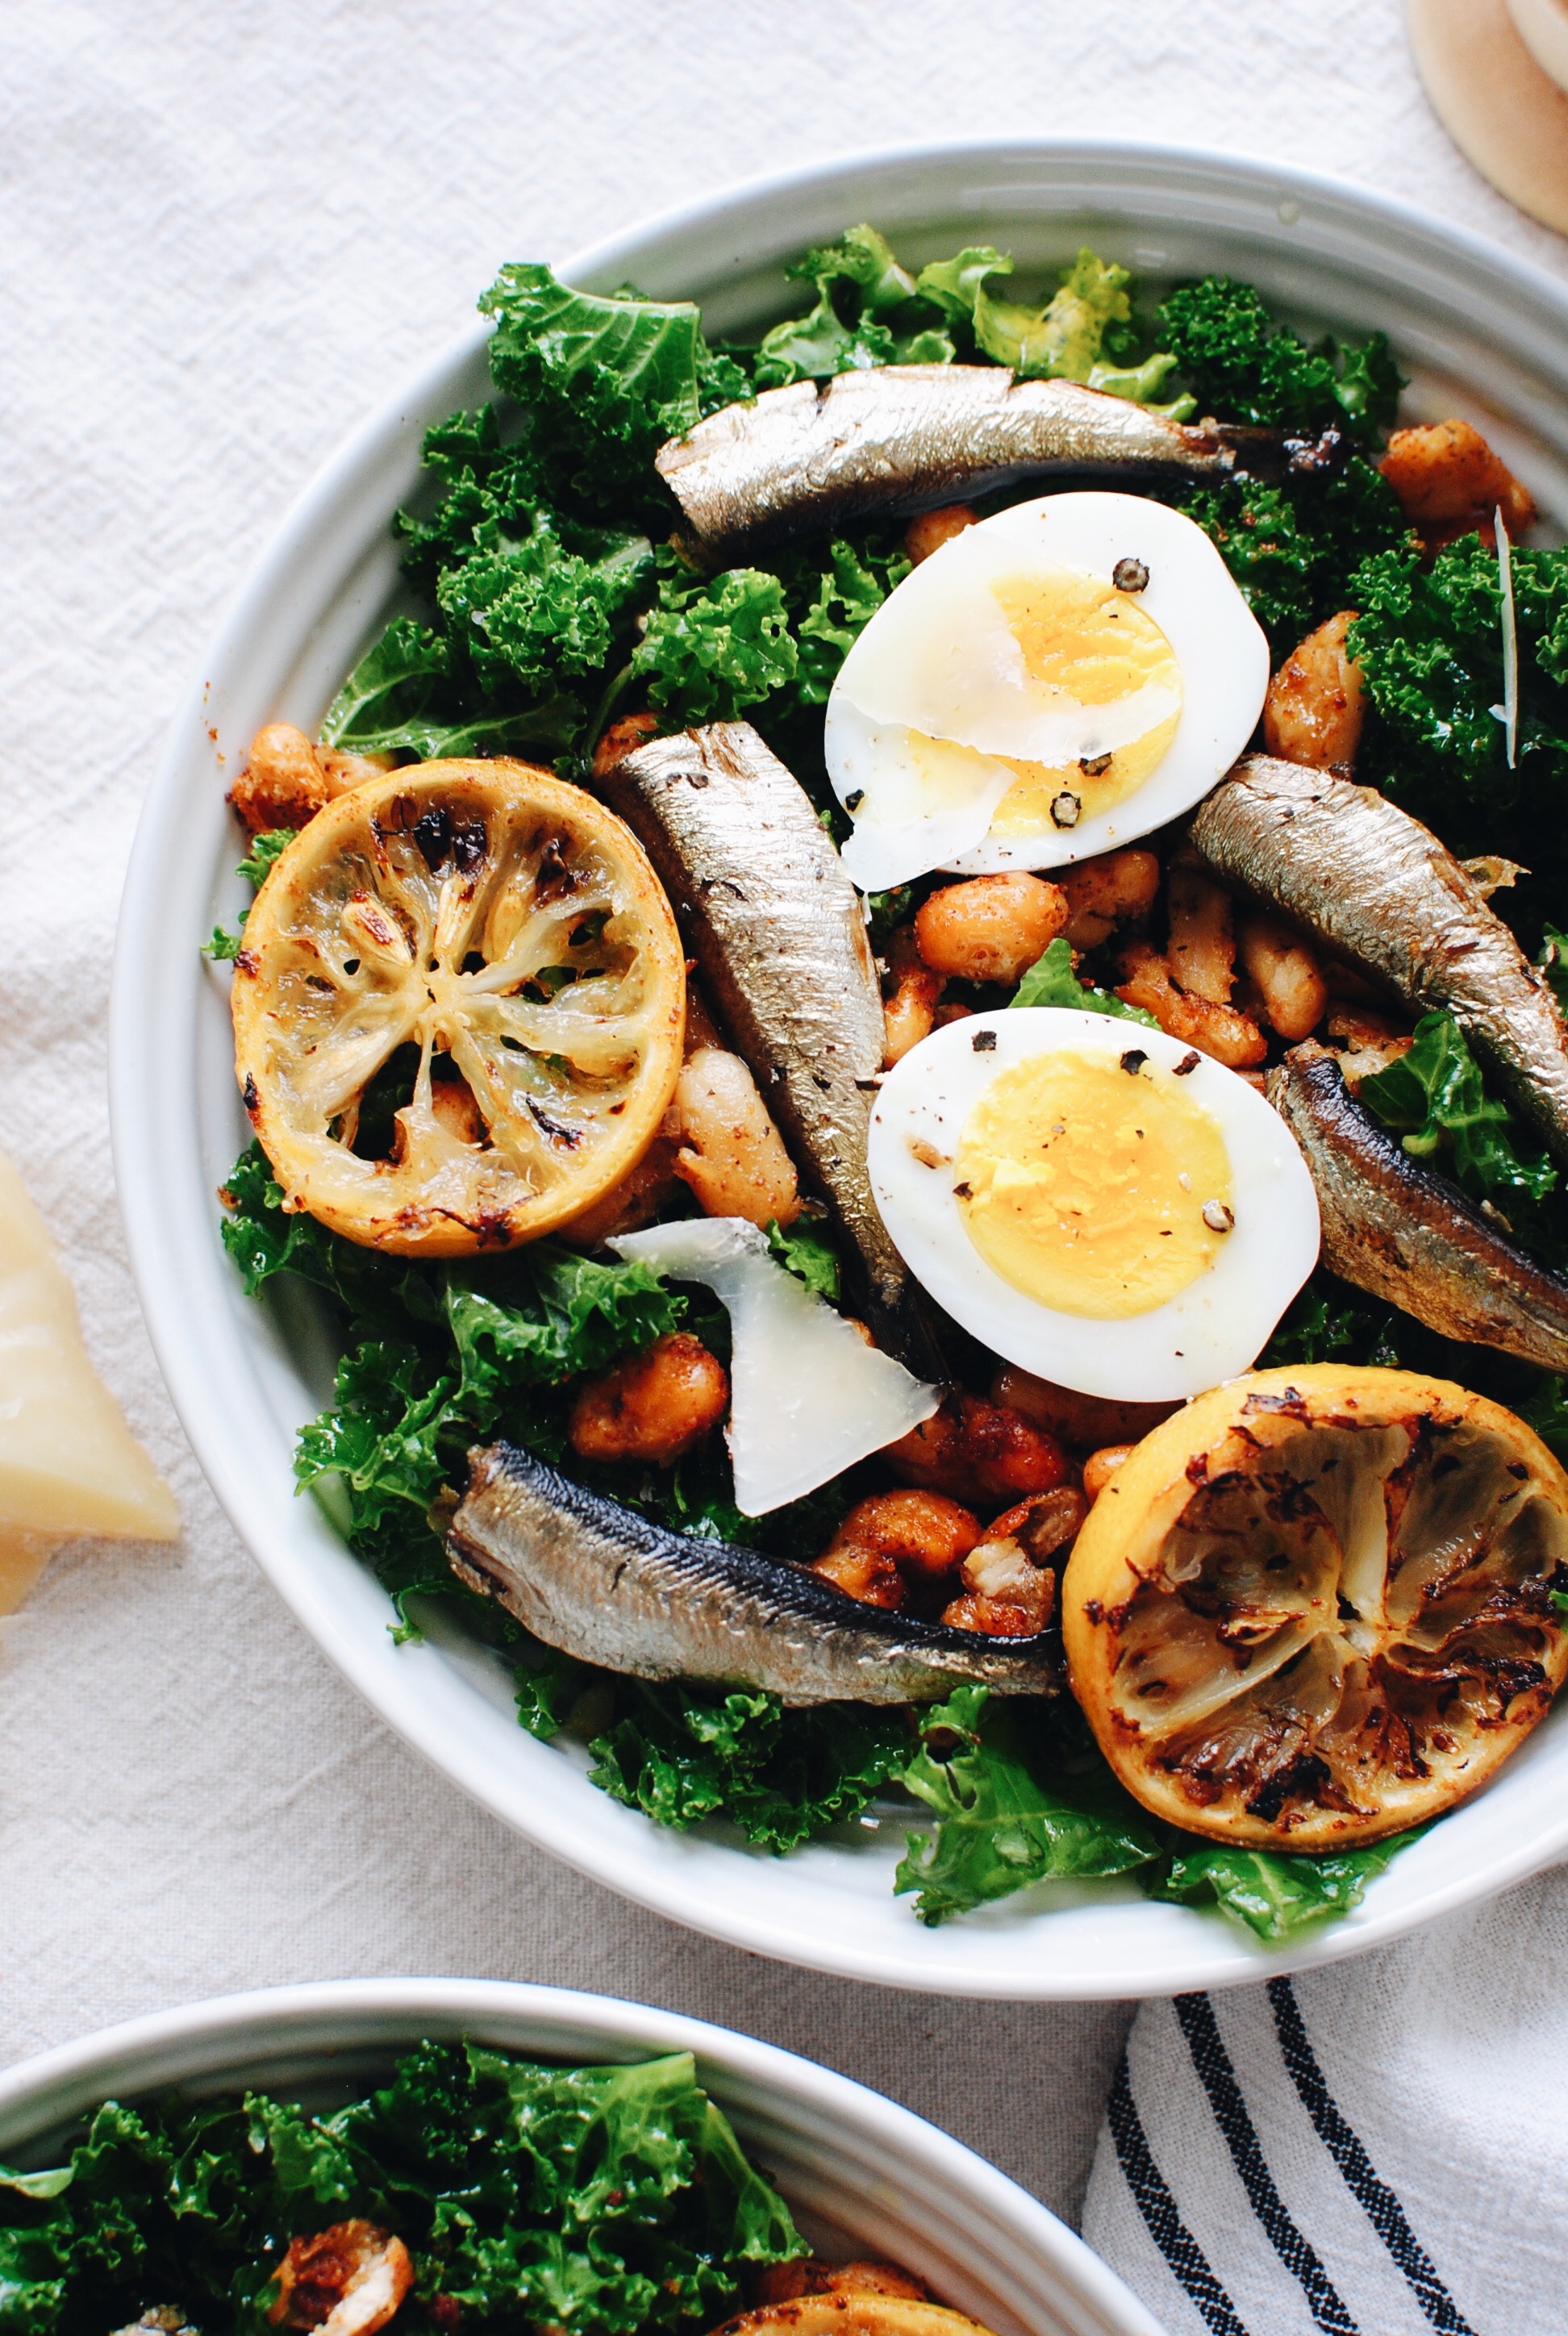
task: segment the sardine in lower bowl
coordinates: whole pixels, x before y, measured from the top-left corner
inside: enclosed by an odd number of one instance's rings
[[[322,1402],[331,1370],[303,1326],[247,1302],[220,1245],[218,1189],[245,1138],[222,974],[202,964],[197,945],[239,901],[225,787],[258,726],[283,718],[313,732],[340,680],[397,601],[397,553],[389,521],[414,487],[424,429],[487,393],[479,326],[364,424],[294,510],[224,623],[177,725],[141,824],[127,887],[115,973],[112,1097],[119,1185],[141,1295],[175,1403],[218,1494],[281,1594],[345,1676],[393,1727],[478,1801],[556,1854],[661,1913],[756,1952],[884,1983],[997,1998],[1108,1998],[1235,1982],[1356,1952],[1534,1871],[1568,1851],[1568,1714],[1549,1717],[1497,1781],[1400,1855],[1351,1915],[1270,1958],[1210,1914],[1140,1897],[1132,1883],[1046,1883],[939,1930],[923,1930],[890,1886],[907,1826],[903,1813],[881,1810],[784,1860],[752,1852],[714,1827],[677,1835],[610,1801],[588,1782],[586,1753],[535,1740],[516,1725],[509,1665],[457,1630],[397,1645],[386,1594],[292,1484],[293,1435]],[[861,219],[874,220],[914,264],[961,244],[997,244],[1039,268],[1091,241],[1154,284],[1218,269],[1246,278],[1301,330],[1386,331],[1409,379],[1406,418],[1471,417],[1534,494],[1550,532],[1568,525],[1568,291],[1541,272],[1395,203],[1301,172],[1170,148],[1030,141],[904,151],[827,165],[716,197],[562,262],[560,273],[580,287],[697,299],[713,336],[754,331],[781,313],[784,262]]]
[[[913,2271],[939,2298],[1000,2336],[1159,2336],[1154,2321],[1113,2273],[1050,2212],[965,2147],[888,2099],[784,2051],[708,2024],[595,1995],[509,1982],[424,1980],[332,1981],[234,1996],[148,2016],[44,2054],[0,2075],[0,2160],[24,2169],[60,2164],[86,2116],[104,2098],[133,2106],[176,2088],[197,2097],[256,2089],[322,2114],[386,2081],[392,2062],[423,2040],[467,2039],[526,2059],[587,2067],[693,2052],[699,2084],[729,2116],[744,2147],[783,2193],[803,2235],[829,2260],[877,2259]]]

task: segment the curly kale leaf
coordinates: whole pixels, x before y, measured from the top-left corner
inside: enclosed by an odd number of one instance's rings
[[[618,625],[651,576],[652,549],[646,538],[624,534],[590,560],[567,549],[541,508],[529,534],[521,540],[495,536],[477,546],[468,558],[442,572],[436,599],[452,632],[463,644],[481,687],[488,692],[515,685],[540,690],[561,675],[575,676],[599,671],[608,661]]]
[[[783,588],[777,577],[755,569],[734,569],[706,582],[689,582],[667,574],[631,661],[632,673],[645,681],[649,697],[673,728],[734,718],[745,708],[760,704],[795,678],[799,655],[788,625]]]
[[[454,1269],[448,1280],[445,1310],[461,1365],[462,1401],[477,1424],[489,1424],[515,1391],[554,1383],[584,1371],[602,1370],[678,1326],[687,1309],[686,1299],[667,1290],[650,1268],[641,1261],[599,1262],[547,1242],[531,1243],[501,1278],[491,1275],[482,1289],[476,1278]]]
[[[1360,612],[1348,639],[1361,666],[1375,714],[1363,753],[1368,775],[1417,815],[1436,825],[1456,852],[1501,852],[1523,861],[1537,880],[1495,903],[1516,923],[1558,914],[1568,854],[1561,808],[1568,797],[1568,550],[1517,546],[1511,561],[1518,663],[1519,709],[1515,764],[1510,770],[1500,708],[1504,695],[1501,589],[1496,555],[1472,534],[1443,548],[1428,569],[1408,550],[1367,560],[1350,583],[1348,603]]]
[[[1537,1434],[1559,1460],[1568,1464],[1568,1379],[1554,1374],[1541,1374],[1537,1385],[1514,1405],[1519,1416]],[[1553,1593],[1562,1603],[1563,1592]]]
[[[274,830],[253,835],[248,854],[238,865],[236,873],[258,890],[280,854],[295,841],[294,830]],[[215,925],[209,941],[203,945],[203,953],[215,962],[232,961],[237,958],[243,942],[243,934]]]
[[[1190,1836],[1172,1835],[1183,1844],[1158,1871],[1144,1879],[1150,1896],[1175,1903],[1215,1907],[1225,1918],[1271,1945],[1288,1942],[1320,1922],[1349,1912],[1360,1903],[1366,1887],[1425,1828],[1417,1828],[1360,1849],[1319,1857],[1295,1856],[1218,1844],[1191,1843]]]
[[[497,319],[490,347],[490,368],[496,384],[523,403],[566,414],[597,436],[623,444],[647,460],[663,439],[686,433],[698,420],[697,355],[700,339],[699,312],[692,302],[660,303],[632,295],[602,296],[579,292],[561,284],[544,265],[519,263],[505,266],[478,303],[482,312]]]
[[[396,1594],[449,1585],[443,1558],[425,1519],[431,1500],[444,1484],[462,1480],[467,1445],[497,1427],[558,1457],[564,1426],[553,1387],[576,1374],[607,1368],[680,1322],[687,1301],[664,1288],[645,1263],[599,1262],[543,1241],[484,1270],[415,1264],[368,1251],[327,1232],[305,1212],[289,1212],[260,1146],[249,1146],[226,1182],[223,1240],[252,1296],[279,1276],[294,1276],[326,1292],[341,1311],[346,1349],[337,1369],[333,1402],[301,1432],[295,1459],[297,1481],[313,1491],[333,1522]]]
[[[398,2059],[387,2086],[326,2117],[258,2092],[196,2103],[175,2095],[141,2114],[111,2102],[99,2108],[66,2169],[0,2185],[0,2327],[10,2336],[70,2336],[132,2321],[151,2297],[175,2298],[192,2323],[219,2336],[243,2336],[263,2327],[273,2273],[287,2238],[350,2216],[394,2228],[414,2258],[415,2292],[399,2319],[429,2329],[428,2298],[447,2295],[475,2325],[511,2329],[535,2320],[591,2336],[701,2331],[737,2308],[745,2267],[784,2261],[805,2251],[782,2199],[749,2163],[727,2121],[699,2087],[689,2054],[625,2066],[557,2068],[468,2042],[425,2042]]]
[[[451,1460],[443,1442],[454,1424],[452,1403],[459,1386],[457,1373],[433,1370],[425,1353],[410,1342],[382,1338],[361,1344],[337,1365],[332,1405],[299,1432],[295,1460],[296,1481],[315,1491],[327,1514],[357,1550],[374,1558],[388,1586],[404,1590],[415,1583],[445,1572],[427,1520],[429,1505],[448,1477]]]
[[[1129,319],[1128,270],[1114,264],[1105,265],[1087,248],[1081,250],[1049,300],[1036,309],[1002,299],[991,287],[999,269],[979,278],[975,285],[974,326],[978,344],[986,353],[1020,375],[1066,378],[1086,383],[1097,361],[1106,325]]]
[[[1184,510],[1211,537],[1278,655],[1291,649],[1306,632],[1343,608],[1360,606],[1358,572],[1366,559],[1392,550],[1402,552],[1409,541],[1407,523],[1389,486],[1371,462],[1358,453],[1332,477],[1308,475],[1270,485],[1248,479],[1232,479],[1196,490],[1184,500]]]
[[[285,1212],[284,1194],[259,1144],[253,1144],[239,1156],[219,1193],[227,1212],[220,1229],[223,1246],[240,1274],[246,1295],[255,1297],[276,1273],[292,1272],[337,1295],[337,1282],[331,1265],[326,1238],[314,1219],[303,1212]]]
[[[1040,1880],[1117,1875],[1146,1864],[1160,1854],[1159,1836],[1113,1779],[1069,1715],[1027,1713],[1008,1701],[994,1702],[983,1687],[961,1686],[949,1699],[920,1713],[920,1747],[898,1779],[933,1811],[938,1823],[931,1834],[911,1834],[894,1881],[897,1893],[919,1892],[914,1911],[928,1926],[1008,1896]]]
[[[899,536],[872,528],[856,541],[836,537],[827,548],[825,564],[820,550],[797,550],[777,562],[796,643],[796,671],[775,711],[782,715],[825,706],[843,659],[867,623],[911,568]]]
[[[1398,1134],[1405,1152],[1447,1171],[1472,1198],[1482,1200],[1517,1192],[1537,1201],[1557,1186],[1557,1170],[1533,1144],[1521,1153],[1524,1136],[1507,1104],[1486,1095],[1480,1070],[1456,1022],[1448,1015],[1431,1012],[1418,1021],[1410,1050],[1360,1082],[1358,1099],[1384,1125]]]
[[[1361,1366],[1400,1367],[1396,1328],[1410,1319],[1320,1270],[1313,1274],[1287,1309],[1258,1360],[1257,1368],[1262,1369],[1327,1361],[1344,1361]]]
[[[907,1727],[901,1711],[872,1706],[831,1704],[788,1710],[770,1693],[615,1679],[615,1724],[592,1740],[593,1780],[616,1799],[640,1809],[661,1824],[685,1830],[710,1816],[727,1815],[753,1844],[782,1855],[828,1826],[855,1817],[908,1755]]]
[[[1113,992],[1080,983],[1074,969],[1072,948],[1065,937],[1057,936],[1023,976],[1008,1007],[1043,1007],[1084,1010],[1134,1022],[1153,1028],[1160,1027],[1154,1017],[1126,1003]]]
[[[835,1305],[841,1290],[841,1267],[837,1246],[829,1235],[803,1219],[787,1231],[774,1222],[767,1230],[771,1253],[813,1293]]]
[[[1568,1015],[1568,935],[1549,922],[1544,925],[1535,962],[1542,969],[1561,1010]]]
[[[1065,377],[1138,403],[1154,403],[1176,361],[1169,353],[1154,353],[1135,365],[1102,360],[1131,330],[1130,273],[1115,263],[1105,263],[1086,246],[1063,271],[1050,298],[1037,307],[1005,300],[993,285],[1014,272],[1012,258],[985,247],[967,248],[950,261],[933,263],[921,271],[917,288],[955,322],[966,320],[978,351],[1024,377]],[[1180,420],[1193,411],[1192,397],[1183,396],[1159,409]]]
[[[1302,433],[1318,433],[1331,424],[1371,439],[1392,423],[1403,381],[1382,333],[1341,347],[1328,337],[1313,346],[1272,318],[1255,287],[1222,275],[1174,289],[1157,312],[1163,337],[1203,410],[1234,421]]]
[[[488,710],[476,706],[472,684],[452,640],[404,617],[394,620],[353,669],[323,720],[322,736],[327,744],[364,754],[409,754],[420,759],[463,758],[478,754],[517,752],[550,756],[566,751],[582,726],[583,708],[576,696],[550,687],[530,702],[502,701]],[[547,684],[554,675],[547,659],[535,661],[536,679]],[[516,618],[509,612],[502,622],[502,640],[511,643]],[[504,680],[507,659],[498,652],[493,672]],[[595,597],[590,576],[587,597]]]
[[[435,632],[406,617],[393,620],[375,644],[361,657],[335,696],[321,724],[321,736],[327,745],[365,752],[390,752],[406,744],[409,727],[423,721],[434,691],[452,678],[451,645]]]
[[[278,860],[295,840],[295,831],[290,829],[266,831],[251,837],[249,852],[238,865],[236,873],[259,889]]]
[[[956,352],[940,317],[919,295],[914,278],[899,264],[885,238],[874,229],[862,225],[849,229],[838,244],[814,249],[788,271],[791,277],[815,284],[817,305],[803,317],[787,320],[765,335],[755,355],[755,378],[758,390],[783,385],[802,378],[826,378],[849,370],[888,364],[949,363]]]

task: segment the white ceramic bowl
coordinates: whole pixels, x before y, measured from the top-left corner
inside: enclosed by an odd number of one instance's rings
[[[392,2059],[424,2038],[466,2038],[544,2059],[593,2066],[690,2049],[705,2088],[728,2114],[748,2150],[778,2183],[812,2245],[833,2259],[877,2258],[897,2262],[924,2277],[941,2298],[1001,2336],[1161,2336],[1156,2323],[1112,2272],[1054,2214],[973,2153],[908,2110],[815,2064],[721,2028],[596,1995],[498,1981],[383,1980],[335,1981],[228,1997],[134,2020],[27,2061],[0,2075],[0,2163],[56,2164],[76,2122],[101,2099],[154,2096],[170,2085],[205,2095],[249,2086],[300,2098],[316,2110],[338,2106],[386,2078]]]
[[[1144,1901],[1132,1885],[1042,1885],[987,1913],[926,1932],[890,1888],[904,1826],[889,1820],[774,1862],[711,1832],[683,1837],[614,1804],[587,1783],[581,1756],[535,1742],[515,1724],[506,1668],[468,1640],[394,1646],[386,1596],[292,1486],[292,1436],[322,1398],[326,1359],[245,1299],[219,1246],[216,1189],[244,1141],[222,986],[197,953],[214,920],[242,906],[224,778],[264,719],[287,716],[311,729],[397,589],[389,517],[415,483],[422,430],[487,389],[478,326],[359,429],[292,511],[219,632],[176,726],[144,813],[127,881],[114,978],[112,1096],[120,1191],[141,1296],[170,1390],[199,1456],[236,1525],[306,1628],[387,1721],[475,1798],[556,1854],[663,1913],[753,1950],[844,1974],[934,1990],[1011,1999],[1135,1996],[1236,1982],[1350,1955],[1527,1874],[1568,1851],[1568,1710],[1554,1714],[1492,1788],[1397,1860],[1356,1914],[1271,1959],[1212,1915]],[[1568,521],[1568,293],[1540,271],[1396,203],[1324,179],[1232,158],[1144,146],[1044,141],[917,150],[823,166],[716,197],[565,262],[566,275],[592,289],[634,279],[650,294],[696,296],[716,332],[766,323],[785,299],[779,262],[864,218],[879,224],[915,262],[968,241],[997,242],[1028,265],[1068,255],[1085,239],[1156,277],[1224,268],[1251,279],[1299,321],[1359,331],[1387,327],[1413,381],[1407,409],[1429,418],[1457,410],[1481,423],[1555,522]]]

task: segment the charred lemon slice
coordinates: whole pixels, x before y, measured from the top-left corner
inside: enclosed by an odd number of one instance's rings
[[[1544,1714],[1568,1668],[1568,1630],[1549,1593],[1568,1584],[1568,1476],[1535,1435],[1507,1410],[1456,1386],[1403,1372],[1321,1366],[1255,1373],[1206,1394],[1152,1432],[1110,1480],[1081,1532],[1063,1582],[1063,1630],[1072,1687],[1111,1766],[1144,1806],[1187,1830],[1246,1844],[1319,1852],[1370,1841],[1433,1817],[1485,1782]]]
[[[670,906],[631,831],[589,795],[524,763],[444,761],[390,772],[329,802],[279,857],[254,902],[235,969],[236,1070],[248,1111],[287,1200],[354,1241],[397,1253],[448,1256],[531,1240],[579,1214],[631,1170],[657,1130],[679,1072],[685,1007],[685,964]]]

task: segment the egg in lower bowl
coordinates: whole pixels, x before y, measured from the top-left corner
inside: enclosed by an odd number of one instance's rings
[[[1316,1196],[1304,1160],[1280,1116],[1244,1078],[1154,1028],[1092,1012],[1028,1007],[969,1017],[934,1033],[907,1054],[882,1085],[872,1117],[868,1156],[873,1192],[890,1233],[912,1272],[957,1322],[1009,1361],[1060,1385],[1097,1397],[1154,1402],[1185,1397],[1249,1368],[1316,1261],[1320,1236]]]

